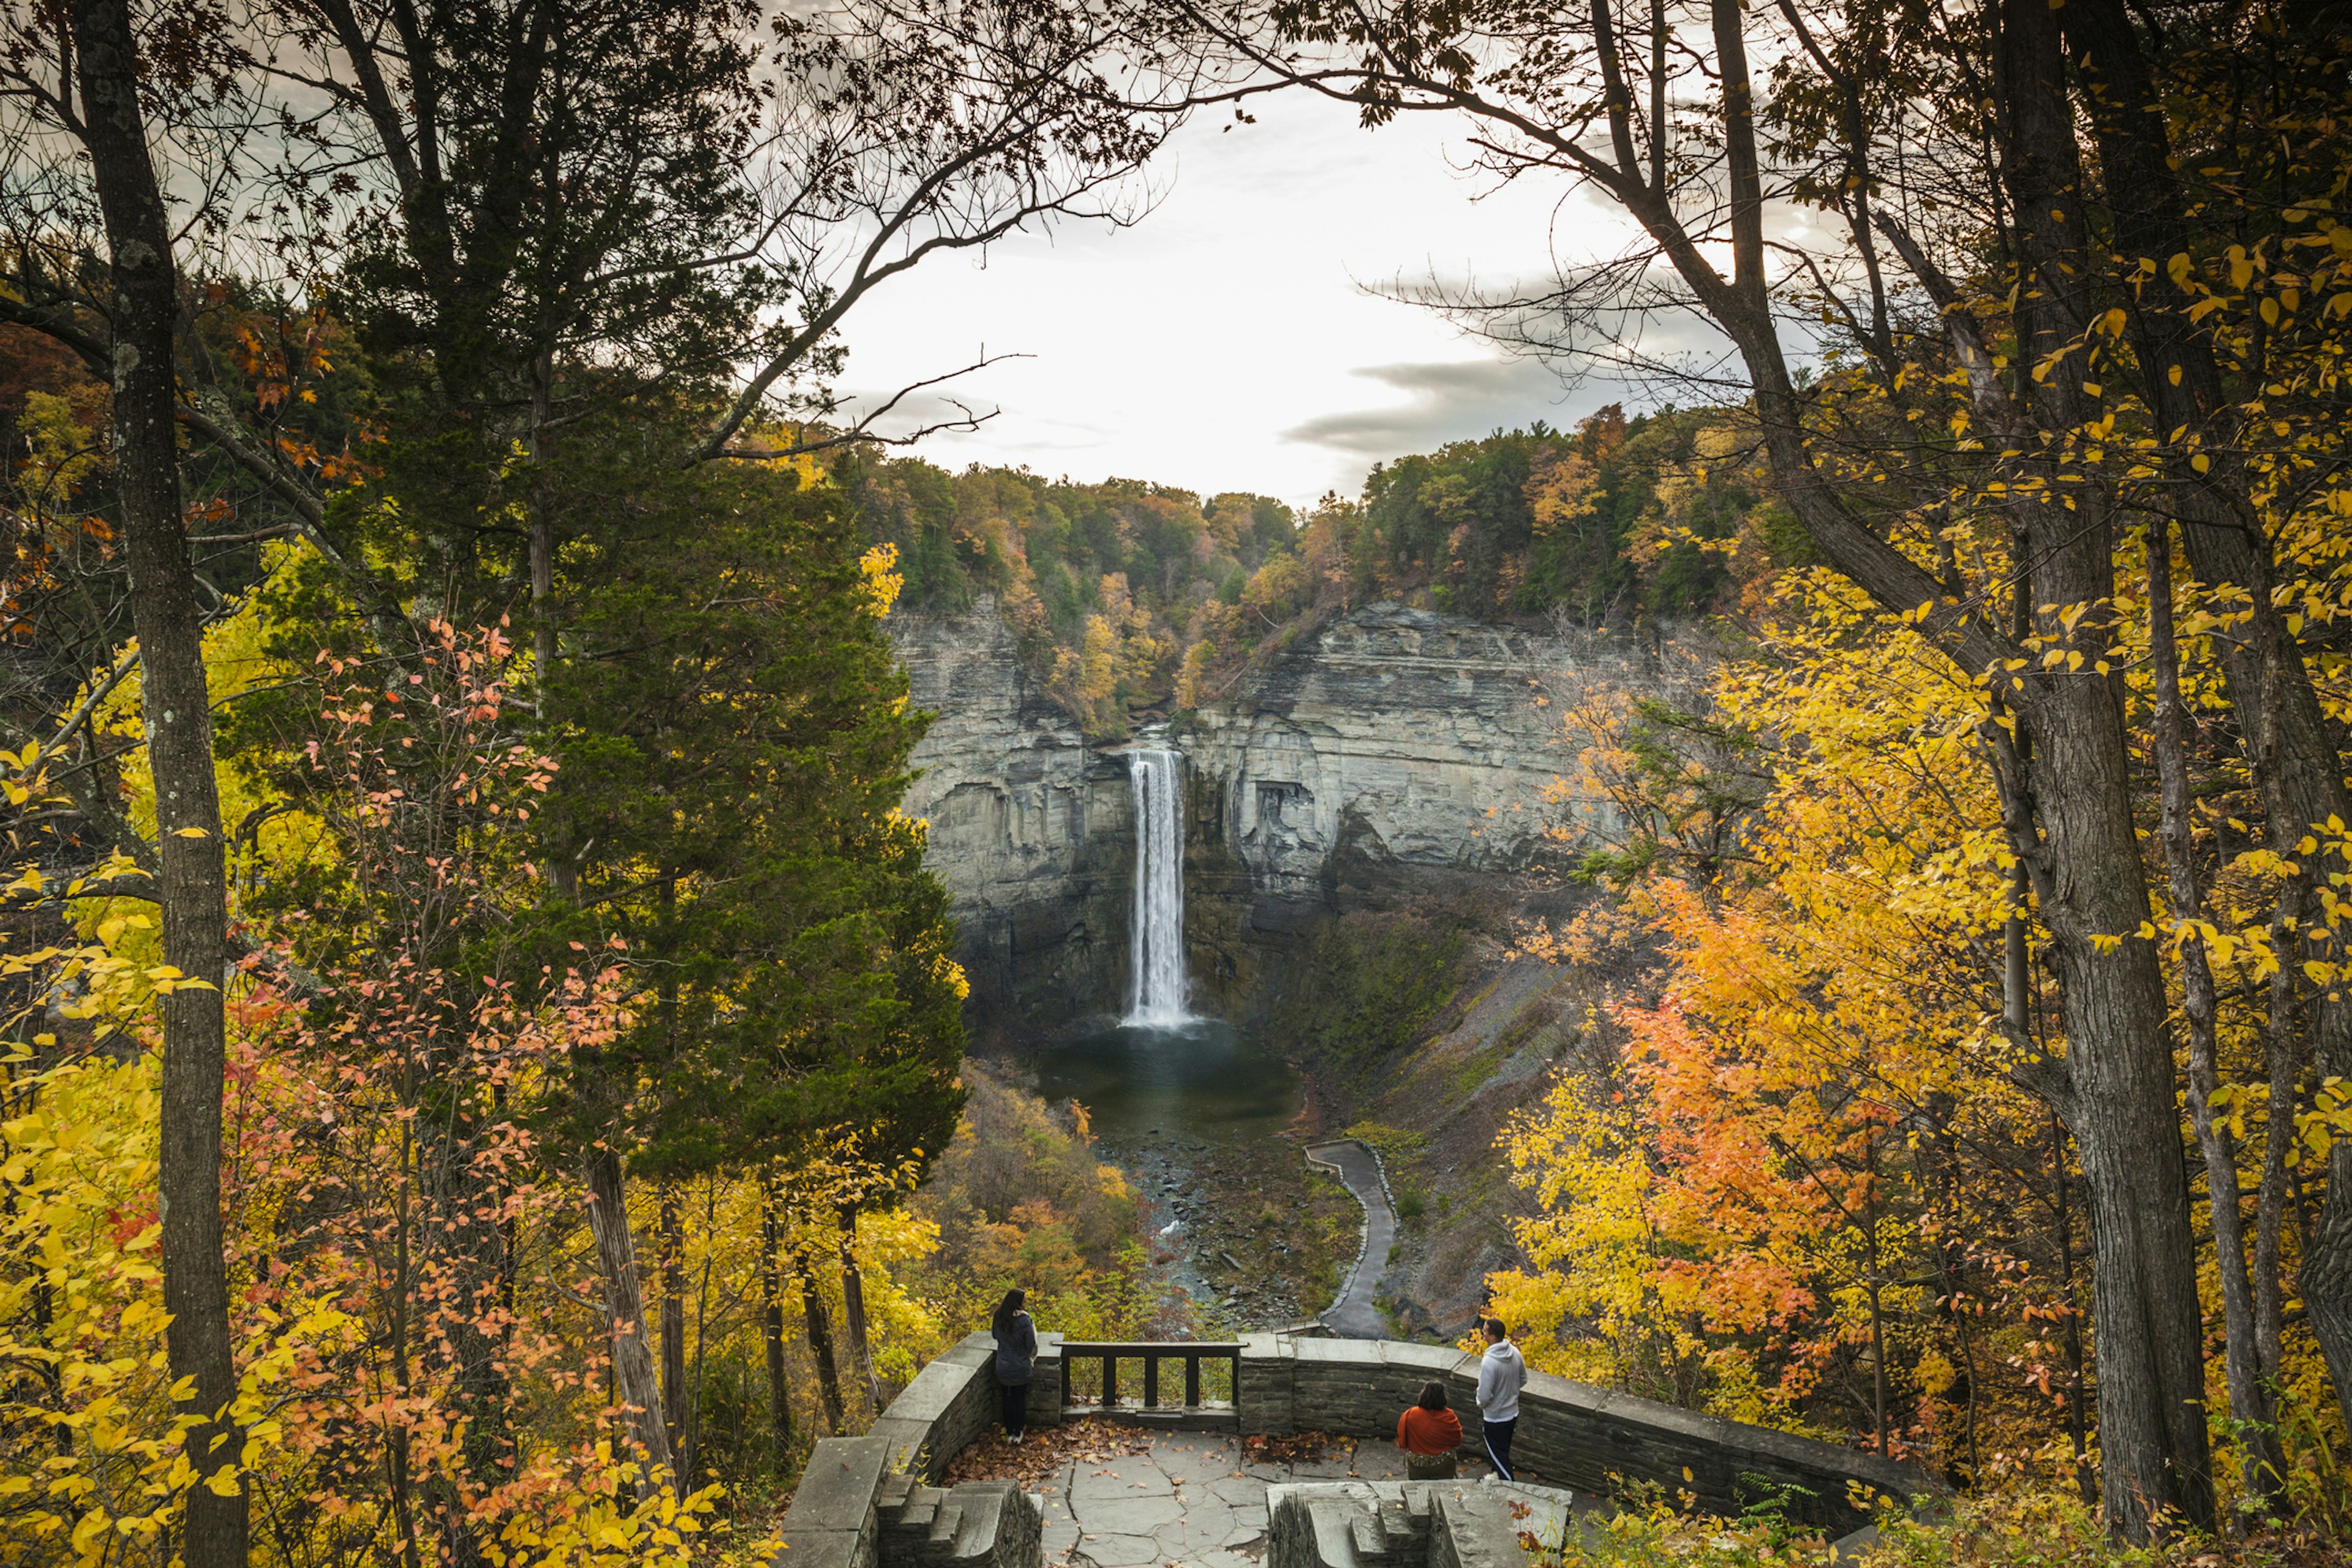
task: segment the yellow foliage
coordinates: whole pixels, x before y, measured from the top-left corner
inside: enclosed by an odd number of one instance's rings
[[[865,581],[868,611],[877,619],[888,615],[906,582],[903,574],[896,571],[898,557],[895,545],[884,543],[871,547],[861,555],[859,563]]]
[[[57,1560],[85,1567],[171,1563],[173,1523],[194,1479],[180,1439],[198,1415],[175,1395],[165,1356],[154,1189],[159,1109],[156,1058],[146,1054],[118,1067],[100,1058],[13,1081],[23,1112],[0,1126],[14,1206],[0,1221],[0,1534],[52,1543]],[[247,1435],[242,1464],[215,1484],[241,1484],[274,1507],[313,1502],[325,1509],[315,1545],[350,1538],[366,1517],[341,1507],[320,1415],[341,1405],[352,1364],[382,1353],[362,1322],[342,1306],[343,1283],[326,1279],[310,1288],[279,1282],[268,1303],[238,1313],[239,1394],[230,1413]],[[487,1550],[493,1563],[596,1565],[686,1563],[712,1495],[636,1500],[631,1467],[601,1444],[579,1455],[541,1455]],[[256,1563],[299,1563],[274,1550],[285,1538],[259,1538]],[[363,1526],[396,1555],[389,1518]],[[267,1215],[280,1194],[249,1194],[250,1213]]]
[[[1601,497],[1598,472],[1581,452],[1570,447],[1550,448],[1532,468],[1525,488],[1530,505],[1535,532],[1539,536],[1551,534],[1561,527],[1596,515]]]

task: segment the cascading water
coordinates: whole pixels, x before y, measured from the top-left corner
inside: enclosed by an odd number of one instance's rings
[[[1136,824],[1136,864],[1131,936],[1131,987],[1128,1026],[1171,1029],[1192,1022],[1187,1005],[1183,924],[1181,804],[1181,752],[1148,735],[1131,752],[1129,761]]]

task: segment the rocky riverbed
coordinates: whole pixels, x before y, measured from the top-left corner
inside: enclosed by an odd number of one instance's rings
[[[1121,1167],[1144,1204],[1152,1256],[1168,1295],[1170,1331],[1189,1321],[1193,1333],[1234,1331],[1312,1319],[1329,1305],[1356,1251],[1362,1211],[1338,1181],[1306,1165],[1299,1134],[1286,1131],[1257,1144],[1224,1145],[1162,1128],[1097,1142],[1102,1158]]]
[[[1362,1211],[1339,1183],[1307,1166],[1302,1145],[1324,1131],[1322,1100],[1269,1042],[1208,1019],[1169,1031],[1111,1026],[1085,1030],[1024,1053],[1017,1065],[1046,1099],[1083,1105],[1098,1157],[1123,1169],[1146,1208],[1146,1234],[1166,1301],[1162,1328],[1169,1333],[1216,1332],[1299,1321],[1328,1307],[1357,1249]]]

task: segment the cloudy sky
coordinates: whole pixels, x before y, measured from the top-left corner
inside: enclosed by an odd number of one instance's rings
[[[1549,274],[1549,250],[1616,249],[1615,220],[1555,189],[1517,188],[1479,197],[1483,184],[1461,173],[1457,125],[1429,115],[1366,133],[1344,108],[1303,98],[1260,100],[1255,124],[1190,124],[1150,174],[1162,199],[1138,227],[1118,232],[1076,225],[997,247],[982,263],[945,256],[877,292],[851,320],[849,388],[893,388],[965,363],[980,351],[1027,354],[971,377],[970,394],[1003,411],[975,433],[931,437],[919,452],[942,466],[998,462],[1089,481],[1114,476],[1160,480],[1207,493],[1238,489],[1307,504],[1328,489],[1354,495],[1372,462],[1539,418],[1567,424],[1622,391],[1595,383],[1567,393],[1544,366],[1503,358],[1433,313],[1367,291],[1392,280],[1472,276],[1493,284]]]

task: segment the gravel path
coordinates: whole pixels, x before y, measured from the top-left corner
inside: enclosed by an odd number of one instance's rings
[[[1396,1222],[1375,1156],[1360,1143],[1351,1140],[1309,1146],[1305,1152],[1310,1163],[1333,1170],[1366,1211],[1362,1252],[1333,1304],[1320,1315],[1321,1321],[1340,1337],[1381,1340],[1393,1337],[1384,1315],[1374,1303],[1396,1233]]]

